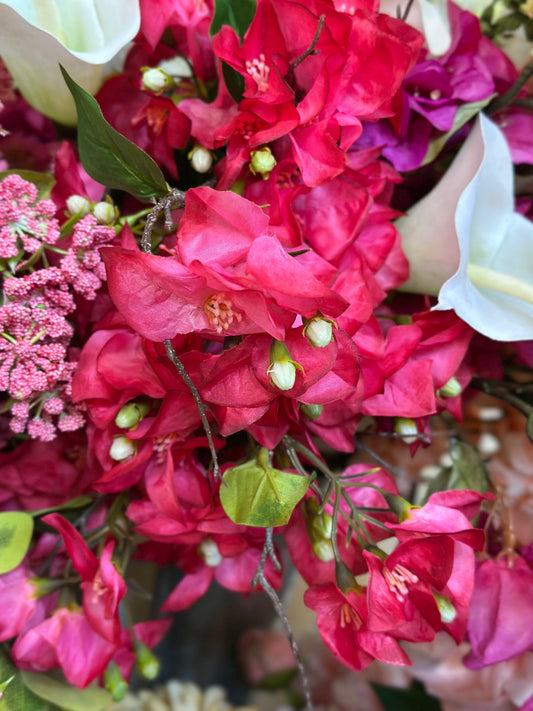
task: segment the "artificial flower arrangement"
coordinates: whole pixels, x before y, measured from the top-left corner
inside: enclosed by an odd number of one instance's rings
[[[305,582],[304,604],[316,612],[318,632],[329,653],[354,674],[377,662],[408,667],[424,644],[444,636],[462,645],[459,665],[466,673],[529,660],[533,644],[530,589],[533,571],[530,465],[524,465],[521,487],[512,480],[521,467],[512,461],[503,475],[488,452],[470,441],[468,426],[476,391],[499,399],[514,412],[514,451],[528,452],[532,435],[533,243],[531,176],[533,133],[527,55],[508,57],[509,31],[522,32],[521,49],[533,35],[532,5],[512,1],[468,9],[438,0],[391,10],[373,0],[145,0],[109,3],[0,2],[0,134],[0,262],[3,280],[0,376],[3,391],[0,514],[0,708],[101,710],[124,696],[133,668],[151,680],[159,667],[152,649],[163,638],[172,617],[202,597],[213,581],[243,596],[261,589],[270,597],[286,631],[300,676],[295,683],[302,707],[313,709],[313,685],[280,600],[282,548]],[[178,566],[183,576],[154,619],[132,621],[128,611],[129,561]],[[499,708],[533,709],[533,683],[526,678],[498,697]],[[432,461],[432,480],[420,483],[432,444],[438,440],[448,456]],[[121,60],[104,68],[122,47]],[[393,464],[399,450],[405,469]]]

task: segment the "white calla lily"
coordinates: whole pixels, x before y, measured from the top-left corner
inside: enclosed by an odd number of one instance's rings
[[[435,56],[442,56],[450,49],[451,43],[451,31],[446,0],[419,0],[422,22],[422,28],[430,53]]]
[[[410,265],[410,277],[401,290],[438,296],[437,310],[452,309],[466,322],[482,334],[499,341],[533,340],[533,223],[514,211],[513,165],[507,143],[500,129],[481,113],[475,126],[447,172],[433,190],[395,223],[402,235],[402,244]]]
[[[93,95],[101,85],[104,67],[138,32],[140,25],[139,0],[0,0],[0,55],[11,73],[17,87],[29,103],[44,114],[55,120],[68,125],[76,124],[76,113],[74,103],[59,70],[59,64],[63,65],[75,81]]]

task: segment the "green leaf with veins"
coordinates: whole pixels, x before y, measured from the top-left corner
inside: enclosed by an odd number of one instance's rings
[[[288,522],[293,510],[306,493],[310,481],[307,477],[261,465],[253,460],[226,470],[220,490],[220,499],[225,512],[234,523],[267,528],[284,525]]]
[[[78,146],[81,160],[84,168],[93,179],[108,187],[125,191],[142,201],[147,201],[152,198],[159,198],[171,191],[160,169],[153,159],[133,143],[119,133],[106,121],[96,100],[70,77],[62,66],[61,71],[74,99],[78,116]]]

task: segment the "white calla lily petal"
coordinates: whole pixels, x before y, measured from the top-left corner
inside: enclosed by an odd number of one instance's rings
[[[430,53],[435,56],[442,56],[450,49],[451,43],[451,31],[446,0],[419,0],[420,8],[422,19],[423,31]]]
[[[507,143],[500,129],[481,113],[476,125],[450,168],[434,190],[397,222],[411,270],[410,279],[403,288],[408,291],[438,295],[438,310],[451,309],[480,333],[499,341],[533,340],[533,223],[514,211],[513,167]]]
[[[76,113],[74,103],[59,70],[59,64],[63,65],[74,80],[93,95],[101,85],[104,66],[137,34],[140,26],[139,0],[30,0],[12,0],[8,2],[0,0],[0,54],[13,77],[17,87],[29,103],[44,114],[59,122],[72,125],[76,123]]]

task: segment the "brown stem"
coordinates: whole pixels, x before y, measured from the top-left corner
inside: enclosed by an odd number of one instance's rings
[[[170,340],[166,339],[164,343],[166,353],[187,386],[193,397],[206,435],[213,462],[213,473],[215,480],[221,475],[211,429],[206,414],[207,408],[203,402],[197,389],[175,351]],[[184,207],[185,201],[185,192],[173,188],[169,194],[156,203],[147,217],[140,244],[141,250],[147,254],[151,254],[151,234],[161,212],[165,214],[165,228],[170,229],[172,225],[171,209]]]
[[[211,430],[206,414],[207,409],[200,396],[199,392],[176,353],[170,340],[164,340],[165,349],[169,358],[176,368],[187,386],[193,397],[202,422],[203,427],[206,435],[213,462],[213,475],[216,480],[220,475],[220,470]]]
[[[183,207],[185,203],[185,193],[177,189],[173,189],[170,193],[159,201],[155,203],[151,211],[147,217],[140,244],[141,250],[146,253],[151,254],[151,235],[160,214],[164,212],[165,218],[165,227],[169,230],[172,226],[171,210]]]
[[[325,17],[324,14],[320,16],[317,30],[309,47],[298,57],[290,63],[287,71],[286,78],[287,83],[291,86],[293,85],[294,77],[294,71],[307,57],[318,53],[318,50],[314,50],[317,44],[324,25]]]
[[[278,616],[281,622],[290,645],[298,670],[302,683],[306,711],[313,711],[313,705],[311,695],[309,680],[303,663],[301,657],[298,645],[296,641],[289,621],[284,609],[281,601],[273,587],[267,582],[264,572],[264,568],[268,557],[270,557],[275,566],[280,564],[275,555],[272,540],[272,528],[266,528],[266,538],[259,565],[252,582],[252,586],[256,587],[260,584],[269,597]]]

